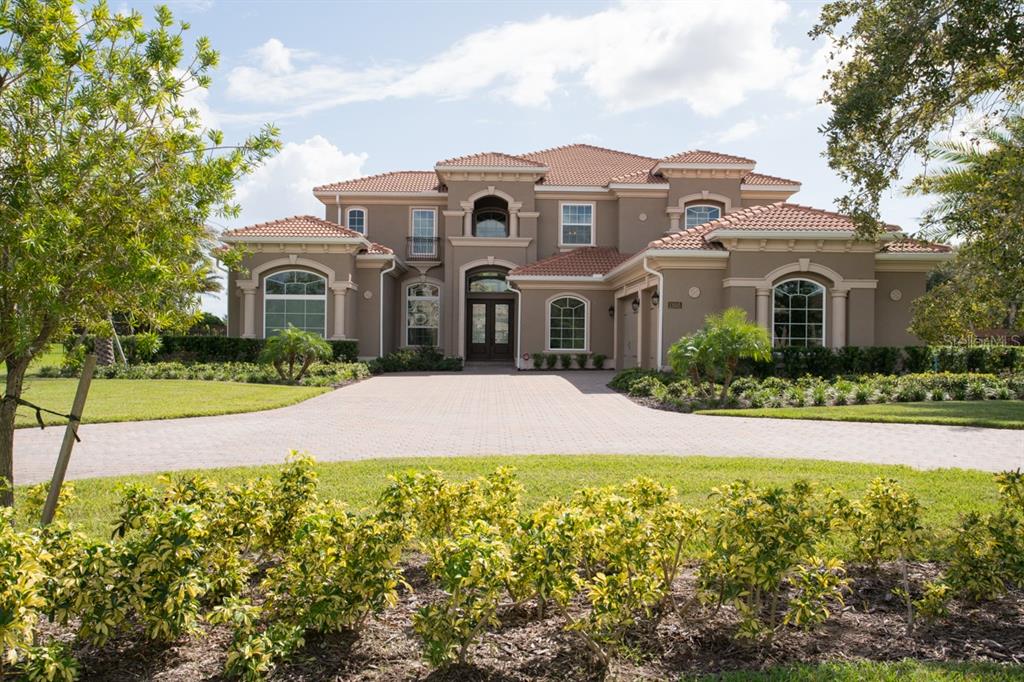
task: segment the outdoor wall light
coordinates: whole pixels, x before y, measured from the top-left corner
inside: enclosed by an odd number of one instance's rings
[[[609,317],[614,318],[615,314],[615,307],[616,306],[613,305],[609,306],[608,311]]]
[[[640,307],[640,302],[638,297],[635,297],[631,304],[631,307],[634,313],[638,312],[638,311]]]
[[[658,307],[660,300],[660,294],[657,289],[651,296],[651,302],[653,307]]]

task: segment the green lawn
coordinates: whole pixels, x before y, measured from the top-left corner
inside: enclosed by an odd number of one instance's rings
[[[97,379],[92,381],[82,420],[87,423],[162,419],[259,411],[293,404],[331,390],[325,387],[288,386],[210,381]],[[79,379],[46,379],[33,377],[26,380],[23,398],[43,407],[65,413],[70,410]],[[34,411],[26,407],[18,407],[15,427],[23,428],[37,425]],[[66,420],[43,412],[44,423],[63,424]]]
[[[908,680],[923,682],[987,680],[993,682],[1011,682],[1024,681],[1024,666],[1011,665],[1003,666],[992,663],[945,663],[905,660],[897,662],[860,662],[789,666],[774,668],[764,671],[742,671],[709,676],[682,678],[688,680],[715,680],[726,682],[894,682]]]
[[[906,467],[842,463],[808,460],[772,460],[753,458],[729,458],[609,455],[587,456],[536,455],[515,457],[401,458],[318,464],[322,497],[341,499],[357,510],[372,503],[385,484],[387,474],[410,469],[438,469],[451,479],[458,480],[488,473],[500,465],[514,465],[525,488],[525,502],[530,508],[551,497],[562,497],[580,487],[621,483],[643,474],[676,487],[682,500],[693,505],[703,505],[712,487],[744,478],[765,484],[787,484],[802,478],[833,485],[851,497],[859,497],[872,477],[892,476],[921,498],[925,522],[935,528],[944,528],[953,523],[959,513],[973,509],[993,510],[997,495],[991,474],[968,470],[917,470]],[[133,481],[156,482],[157,475],[80,480],[75,482],[78,499],[68,514],[93,535],[106,535],[114,518],[118,484]],[[276,466],[209,469],[200,473],[221,483],[240,482],[257,475],[274,473]]]
[[[1014,400],[1005,401],[989,400],[985,401],[961,401],[898,403],[838,406],[743,409],[723,409],[701,410],[700,414],[712,415],[869,422],[916,423],[956,425],[1016,429],[1024,429],[1024,401]]]

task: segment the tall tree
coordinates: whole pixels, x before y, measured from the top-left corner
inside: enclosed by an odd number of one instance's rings
[[[956,141],[936,144],[931,154],[945,165],[916,179],[909,189],[914,192],[935,196],[938,200],[923,215],[921,236],[941,241],[957,241],[959,247],[946,281],[940,282],[915,304],[915,316],[912,328],[917,335],[932,341],[968,334],[971,330],[990,327],[1018,328],[1019,312],[1024,302],[1024,117],[1009,117],[1001,129],[988,128],[976,131],[973,141]]]
[[[104,2],[87,8],[70,0],[0,0],[0,353],[8,371],[0,412],[0,478],[13,482],[13,430],[16,409],[28,363],[52,341],[72,328],[102,323],[113,310],[160,327],[185,326],[194,313],[206,269],[196,266],[208,257],[206,222],[213,215],[237,215],[238,207],[231,203],[234,182],[278,147],[277,132],[269,126],[237,145],[226,145],[220,132],[205,129],[196,110],[185,107],[184,98],[192,88],[207,88],[218,57],[205,38],[199,38],[187,60],[183,43],[187,24],[176,24],[167,7],[157,7],[149,29],[139,13],[112,14]],[[0,498],[2,505],[14,502],[9,489]]]
[[[835,0],[825,5],[811,36],[828,38],[841,58],[827,76],[828,88],[822,100],[834,108],[822,131],[826,137],[829,163],[852,188],[848,194],[837,201],[841,210],[853,215],[863,236],[880,234],[879,201],[883,192],[898,181],[903,163],[916,154],[925,154],[934,133],[948,129],[958,116],[984,116],[997,123],[1019,108],[1024,97],[1024,4],[1018,0]]]

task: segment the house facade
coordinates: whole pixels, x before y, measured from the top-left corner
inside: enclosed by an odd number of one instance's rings
[[[663,367],[669,344],[700,327],[706,315],[736,305],[769,331],[776,345],[825,346],[908,345],[917,341],[908,331],[911,301],[925,292],[927,273],[951,255],[949,247],[908,239],[893,225],[876,241],[857,241],[849,217],[789,202],[801,183],[756,172],[753,159],[697,150],[657,159],[578,143],[528,154],[483,153],[440,161],[431,171],[399,171],[320,186],[312,190],[324,206],[324,217],[298,216],[224,232],[222,241],[246,248],[245,270],[228,274],[228,334],[263,338],[290,324],[336,339],[357,339],[361,357],[373,357],[406,346],[432,345],[471,361],[501,362],[527,369],[531,353],[585,353],[606,355],[608,367]]]

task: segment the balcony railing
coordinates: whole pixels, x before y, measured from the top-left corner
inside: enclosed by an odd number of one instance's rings
[[[440,261],[441,257],[439,248],[440,240],[438,237],[427,237],[411,236],[407,238],[407,248],[406,259],[410,261]]]

